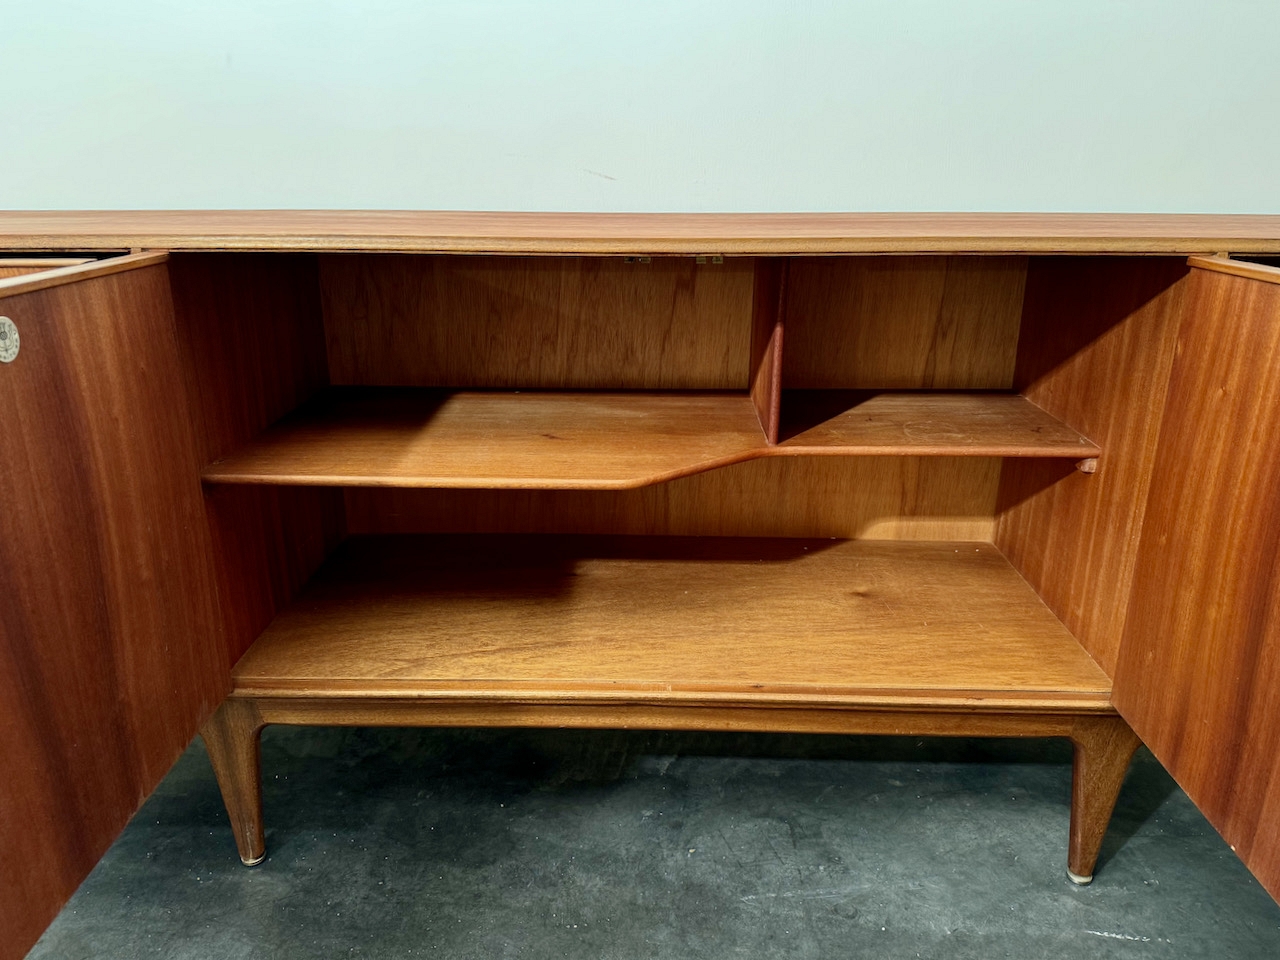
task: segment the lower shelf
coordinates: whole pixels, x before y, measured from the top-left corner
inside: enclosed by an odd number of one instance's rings
[[[991,544],[818,540],[477,535],[354,537],[340,547],[291,606],[278,616],[233,670],[235,691],[243,696],[567,703],[847,707],[1109,713],[1111,681]]]

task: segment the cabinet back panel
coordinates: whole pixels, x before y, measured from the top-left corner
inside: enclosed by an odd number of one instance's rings
[[[332,384],[501,388],[748,389],[750,379],[754,261],[748,258],[699,265],[693,257],[668,257],[630,263],[619,258],[367,255],[323,255],[320,274],[330,375]]]
[[[1007,460],[1003,466],[995,543],[1106,671],[1114,673],[1165,396],[1183,304],[1185,261],[1181,258],[1044,258],[1030,262],[1015,389],[1101,446],[1097,472],[1086,476],[1062,461]]]
[[[874,539],[990,541],[1000,461],[986,458],[812,457],[755,460],[666,483],[627,491],[527,491],[347,489],[347,527],[352,534],[412,532],[481,532],[740,536],[843,537]]]
[[[785,309],[784,387],[808,389],[1006,389],[1012,384],[1027,262],[1025,257],[937,256],[911,257],[865,257],[796,258],[790,262]]]

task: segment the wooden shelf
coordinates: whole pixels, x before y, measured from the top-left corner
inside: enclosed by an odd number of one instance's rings
[[[1102,453],[1099,447],[1022,396],[986,393],[911,393],[856,391],[807,390],[785,392],[782,401],[782,426],[777,453],[802,455],[867,455],[1045,457],[1091,458]]]
[[[212,483],[512,489],[627,489],[645,486],[758,457],[828,455],[1096,457],[1099,447],[1020,396],[942,393],[919,394],[793,391],[783,400],[783,443],[769,447],[747,394],[713,393],[466,391],[378,388],[335,388],[271,428],[246,447],[206,468],[202,478]]]
[[[748,458],[767,445],[755,410],[747,393],[613,393],[516,391],[498,392],[336,388],[273,427],[247,447],[209,466],[202,476],[209,482],[341,486],[625,489],[649,485]]]
[[[350,538],[326,563],[296,601],[276,618],[233,670],[236,694],[257,697],[375,697],[536,704],[578,702],[990,710],[1109,711],[1110,680],[991,544],[821,540],[477,535]]]

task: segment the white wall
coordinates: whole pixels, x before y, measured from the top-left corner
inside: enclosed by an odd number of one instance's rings
[[[1280,212],[1280,0],[1218,0],[905,0],[831,3],[563,0],[432,2],[425,0],[0,0],[0,208],[382,208],[580,210],[952,210]]]

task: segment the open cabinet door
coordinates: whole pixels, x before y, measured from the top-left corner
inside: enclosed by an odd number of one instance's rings
[[[0,958],[23,956],[229,689],[191,421],[179,360],[165,254],[141,254],[0,280],[1,351],[0,376],[0,758]]]
[[[1280,576],[1276,553],[1280,548],[1280,270],[1215,258],[1192,258],[1183,320],[1165,406],[1113,694],[1114,704],[1268,890],[1280,900]]]

